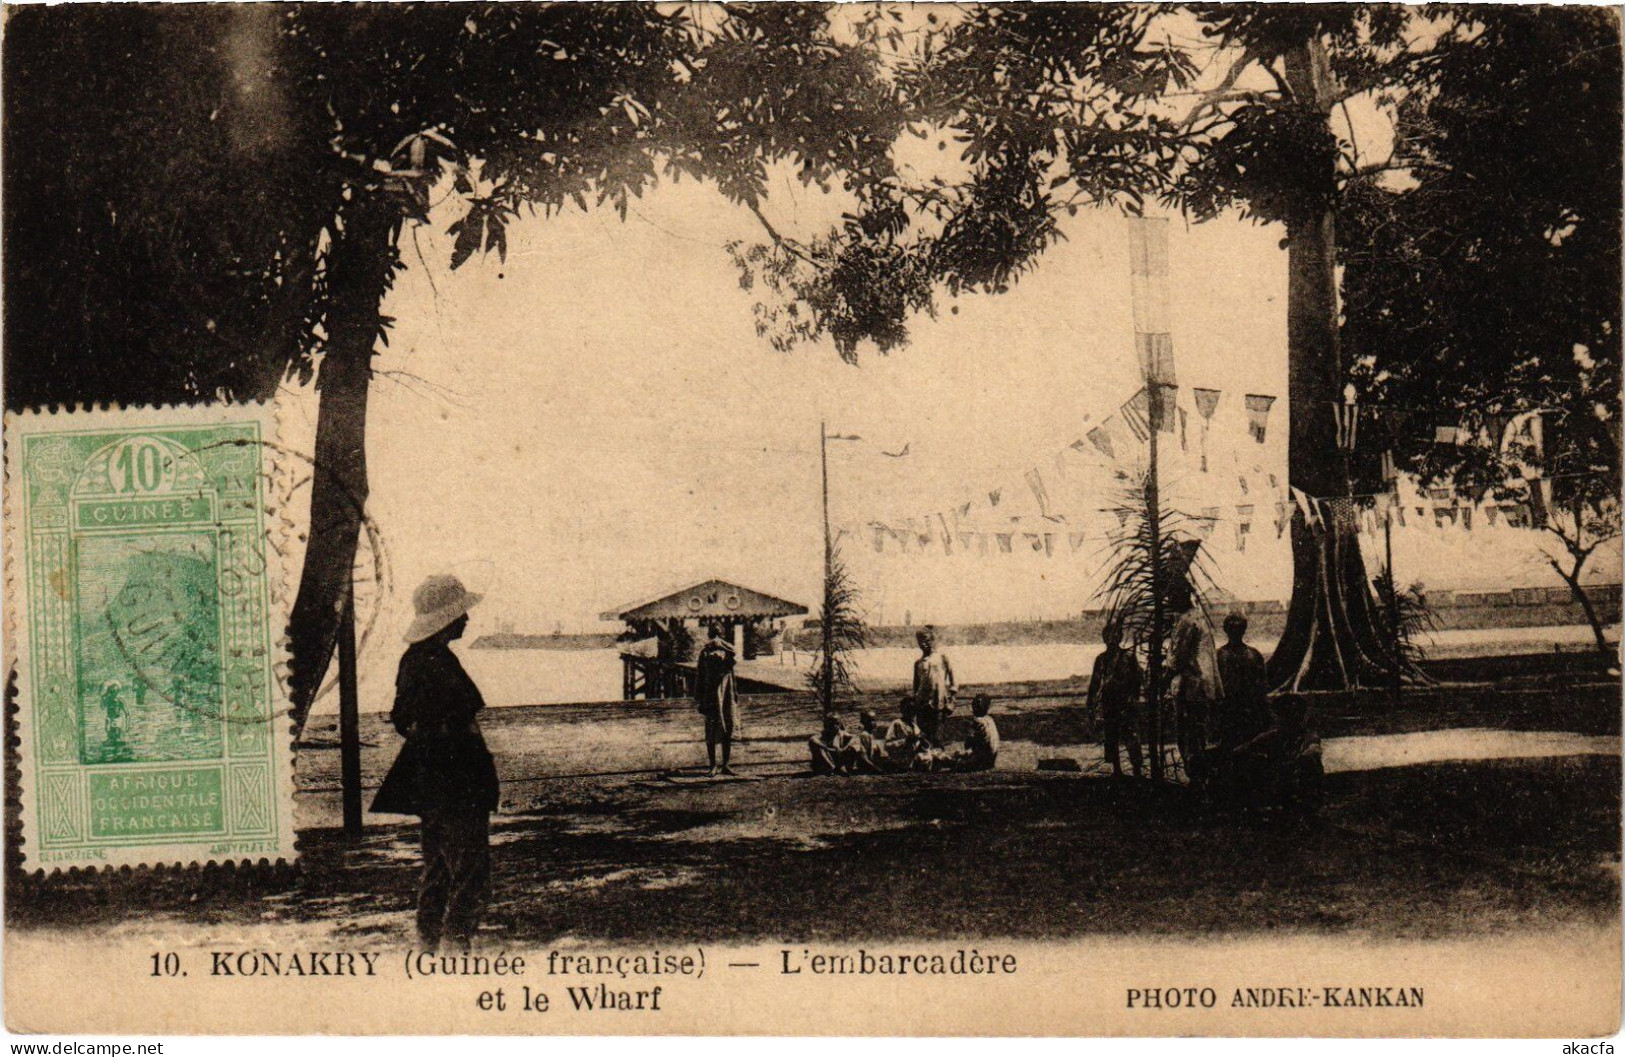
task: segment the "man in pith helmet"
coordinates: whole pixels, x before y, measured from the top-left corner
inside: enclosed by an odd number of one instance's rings
[[[399,665],[391,722],[406,741],[371,806],[374,812],[420,815],[423,862],[416,920],[420,944],[428,951],[444,945],[458,950],[468,950],[488,893],[490,873],[489,817],[499,803],[499,786],[494,764],[479,728],[477,713],[486,706],[480,692],[449,647],[466,629],[469,609],[481,599],[452,575],[428,577],[414,594],[415,618],[405,636],[408,646]]]

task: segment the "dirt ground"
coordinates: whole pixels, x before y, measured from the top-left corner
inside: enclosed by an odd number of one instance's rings
[[[806,700],[753,701],[746,715],[751,741],[740,751],[748,781],[695,785],[662,777],[703,757],[694,712],[683,703],[495,710],[485,728],[504,775],[504,811],[494,820],[495,886],[482,944],[535,944],[593,940],[655,942],[702,935],[721,941],[967,937],[1058,938],[1101,934],[1224,935],[1290,930],[1424,937],[1608,923],[1620,913],[1619,683],[1523,669],[1478,671],[1487,678],[1407,695],[1399,704],[1381,695],[1317,700],[1314,717],[1329,746],[1361,750],[1328,776],[1326,804],[1312,819],[1234,817],[1205,811],[1178,788],[1101,777],[1091,726],[1071,695],[1013,691],[997,708],[1007,747],[995,773],[822,779],[805,776]],[[371,815],[364,841],[350,846],[337,828],[336,751],[309,750],[299,760],[302,861],[296,868],[222,868],[10,879],[6,915],[14,928],[193,939],[260,927],[324,942],[406,942],[418,860],[413,820]],[[368,785],[376,785],[398,744],[375,723],[363,761]],[[1422,757],[1389,749],[1422,731],[1429,747]],[[1038,769],[1051,760],[1071,760],[1075,773]]]

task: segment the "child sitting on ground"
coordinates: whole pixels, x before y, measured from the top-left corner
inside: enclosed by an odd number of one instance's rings
[[[1314,811],[1321,801],[1324,770],[1321,741],[1306,725],[1306,707],[1303,697],[1286,693],[1275,700],[1274,726],[1231,751],[1227,762],[1229,766],[1216,776],[1215,788],[1216,798],[1247,810],[1278,808]]]
[[[881,773],[885,768],[885,755],[884,734],[879,729],[876,715],[872,710],[864,709],[859,713],[859,729],[853,737],[856,756],[855,769],[858,773],[870,774]]]
[[[899,702],[900,717],[889,724],[884,734],[881,758],[883,770],[895,772],[907,771],[913,768],[917,760],[930,746],[917,724],[913,695],[903,695]]]
[[[838,715],[831,713],[824,717],[821,733],[810,738],[808,742],[812,771],[814,775],[852,774],[858,764],[859,752],[857,741],[845,728],[844,722]]]
[[[994,770],[1000,746],[1000,738],[996,723],[990,715],[991,699],[987,694],[977,694],[972,701],[973,726],[964,748],[956,760],[956,769],[964,771]]]
[[[991,699],[987,694],[977,694],[972,703],[972,729],[966,741],[960,746],[935,748],[921,754],[916,768],[921,770],[965,772],[991,770],[995,768],[1000,745],[1000,738],[996,723],[990,715]]]

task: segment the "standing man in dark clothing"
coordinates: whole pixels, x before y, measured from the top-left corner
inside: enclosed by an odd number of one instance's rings
[[[734,674],[735,661],[733,648],[723,637],[719,627],[714,625],[709,629],[708,640],[697,658],[695,688],[696,707],[705,719],[705,736],[711,776],[735,774],[730,765],[732,740],[738,735],[739,717],[737,691]]]
[[[1123,777],[1118,744],[1125,741],[1134,778],[1141,778],[1142,766],[1139,696],[1142,679],[1142,672],[1133,651],[1121,647],[1121,624],[1110,620],[1102,631],[1105,650],[1095,659],[1087,692],[1086,707],[1091,714],[1099,707],[1104,729],[1103,746],[1105,756],[1110,761],[1113,777]]]
[[[476,714],[486,706],[480,692],[449,647],[466,629],[469,610],[482,596],[468,592],[455,576],[429,577],[413,594],[416,617],[405,636],[410,645],[401,659],[391,722],[406,741],[371,806],[374,812],[420,815],[423,864],[416,919],[419,942],[428,951],[445,944],[456,950],[468,950],[488,891],[490,876],[489,815],[498,808],[499,786],[493,760],[479,728]]]
[[[1224,619],[1222,627],[1229,641],[1217,651],[1218,668],[1224,695],[1219,730],[1221,746],[1230,749],[1249,741],[1272,726],[1273,720],[1267,699],[1268,685],[1265,660],[1259,651],[1244,642],[1248,624],[1247,617],[1235,611]]]

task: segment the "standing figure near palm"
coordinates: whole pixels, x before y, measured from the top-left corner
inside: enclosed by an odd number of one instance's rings
[[[935,629],[928,626],[917,633],[917,643],[922,654],[915,662],[913,678],[913,693],[917,721],[924,736],[934,745],[941,745],[942,729],[953,708],[953,700],[957,690],[952,667],[946,655],[936,651]]]

